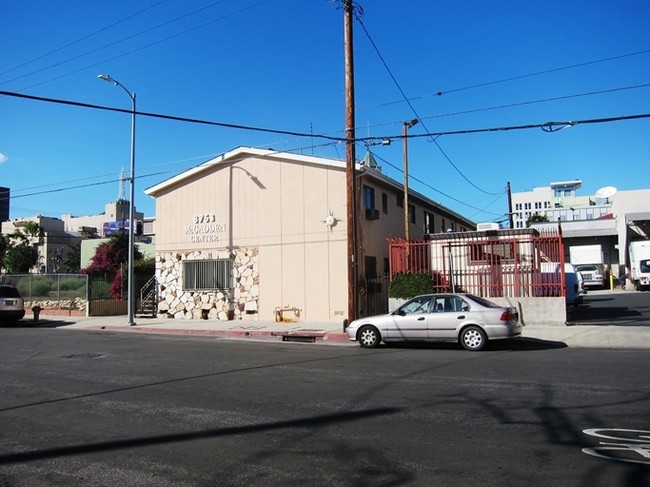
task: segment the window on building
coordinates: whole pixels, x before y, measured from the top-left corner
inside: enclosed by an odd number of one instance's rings
[[[428,234],[432,234],[435,233],[434,216],[434,214],[427,211],[424,211],[424,233]]]
[[[445,218],[442,218],[441,225],[441,230],[442,232],[446,232],[447,231]]]
[[[374,188],[364,185],[363,188],[363,200],[365,209],[375,209],[375,195]]]
[[[375,256],[364,256],[364,263],[365,277],[371,279],[377,277],[377,260]]]
[[[516,255],[516,244],[512,242],[503,241],[505,242],[487,243],[477,242],[468,244],[467,248],[468,264],[491,264],[509,262],[515,261]]]
[[[516,203],[515,205],[515,209],[520,211],[521,210],[523,209],[521,203]]]
[[[382,193],[382,210],[384,214],[388,214],[388,196],[386,193]]]
[[[403,194],[401,193],[397,193],[396,196],[396,203],[397,207],[403,208],[404,202]]]
[[[415,206],[411,204],[409,204],[408,207],[408,211],[409,221],[412,223],[416,223],[416,217]]]
[[[232,288],[232,260],[228,259],[219,259],[217,260],[201,260],[187,261],[183,262],[183,290],[213,290],[228,289]]]
[[[389,257],[388,259],[387,257],[383,259],[384,267],[384,275],[389,275],[390,273],[390,264]]]

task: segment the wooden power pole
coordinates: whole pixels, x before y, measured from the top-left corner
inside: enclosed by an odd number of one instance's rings
[[[355,138],[355,115],[354,82],[353,35],[353,0],[344,0],[344,33],[346,112],[346,169],[347,223],[347,247],[348,259],[347,264],[348,286],[348,323],[356,318],[357,302],[357,270],[358,266],[357,257],[357,208],[355,167],[356,163]]]

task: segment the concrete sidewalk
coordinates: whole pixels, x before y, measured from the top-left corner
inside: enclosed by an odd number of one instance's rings
[[[137,318],[135,326],[126,326],[126,316],[114,316],[100,317],[50,316],[41,314],[39,322],[35,322],[30,314],[20,322],[21,326],[51,327],[59,329],[105,331],[118,332],[201,336],[230,339],[296,342],[358,346],[356,342],[350,342],[344,332],[342,323],[308,322],[288,323],[284,322],[193,320],[179,320],[160,318]],[[650,326],[576,325],[572,326],[525,326],[522,336],[527,340],[535,340],[562,343],[570,347],[603,348],[650,348]]]

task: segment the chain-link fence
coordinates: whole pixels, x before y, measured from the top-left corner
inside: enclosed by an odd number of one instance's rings
[[[70,308],[72,304],[87,301],[87,276],[82,274],[0,274],[0,284],[12,285],[18,288],[26,303],[48,303],[50,308]],[[47,307],[42,304],[41,307]]]

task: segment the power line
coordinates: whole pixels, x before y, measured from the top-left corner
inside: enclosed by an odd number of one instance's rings
[[[566,125],[572,126],[635,120],[650,118],[650,113],[569,121],[558,121],[510,126],[506,126],[433,132],[428,132],[420,134],[408,134],[406,138],[434,137],[492,132],[525,130],[530,129],[546,129]],[[136,115],[160,119],[221,127],[240,130],[254,131],[310,138],[319,138],[337,142],[345,142],[349,140],[344,137],[336,137],[324,134],[317,134],[235,124],[154,113],[135,111]],[[73,101],[36,96],[0,90],[0,95],[51,103],[123,113],[131,115],[132,111],[128,109],[105,106]],[[388,139],[392,140],[404,138],[403,134],[393,135],[358,137],[353,142],[373,142]]]
[[[409,175],[410,179],[412,179],[417,182],[441,195],[463,205],[483,213],[489,213],[496,216],[500,216],[501,214],[492,213],[476,207],[470,204],[465,201],[460,200],[452,196],[445,193],[416,177]],[[387,160],[378,155],[373,153],[374,156],[394,169],[403,174],[403,169],[396,166]],[[497,196],[501,196],[505,193],[501,193]]]
[[[147,117],[198,124],[215,126],[234,129],[254,131],[302,137],[313,137],[342,142],[347,140],[342,137],[336,137],[320,134],[310,134],[299,132],[275,129],[212,121],[147,112],[135,111],[136,115]],[[128,109],[111,107],[80,102],[36,96],[0,90],[0,95],[10,96],[37,101],[87,108],[130,114],[134,113]]]
[[[569,99],[581,97],[612,93],[616,92],[650,87],[650,83],[645,84],[635,85],[582,93],[568,95],[528,101],[507,104],[489,107],[486,107],[454,112],[427,117],[424,119],[440,118],[450,116],[462,115],[481,112],[529,105]],[[397,121],[386,125],[390,125],[398,123]]]
[[[261,0],[256,3],[217,18],[155,41],[140,47],[84,67],[60,76],[38,83],[32,85],[23,89],[29,89],[76,73],[87,69],[125,56],[145,49],[204,27],[260,5],[272,0]],[[45,67],[6,81],[0,82],[0,85],[15,81],[32,75],[54,67],[62,65],[123,42],[168,24],[225,1],[221,0],[212,4],[170,21],[129,36],[76,56],[50,66]]]
[[[359,13],[355,16],[361,26],[379,58],[404,99],[417,119],[420,121],[427,132],[429,131],[422,119],[419,115],[401,87],[396,78],[393,74],[374,41],[370,35],[365,25],[361,19]],[[434,143],[443,156],[460,176],[473,187],[483,193],[491,195],[495,195],[495,193],[488,192],[478,186],[473,182],[462,172],[445,152],[435,138],[429,137],[427,140]]]
[[[554,68],[506,78],[476,84],[444,91],[438,91],[431,94],[410,98],[410,100],[420,99],[437,96],[441,96],[446,94],[469,90],[482,87],[504,83],[513,81],[571,69],[602,63],[634,56],[646,54],[650,53],[650,49],[644,50],[590,61],[561,67]],[[405,102],[405,100],[398,100],[378,105],[381,107]]]
[[[161,0],[154,4],[108,25],[62,46],[34,58],[19,65],[13,67],[4,71],[0,72],[0,76],[11,72],[40,60],[51,55],[77,44],[98,34],[108,30],[149,10],[150,10],[167,1],[168,0]]]

